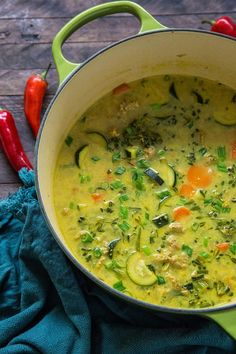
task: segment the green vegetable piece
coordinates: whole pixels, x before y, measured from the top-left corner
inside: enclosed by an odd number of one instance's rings
[[[207,152],[207,148],[203,147],[198,150],[201,155],[204,156]]]
[[[152,219],[153,223],[159,228],[161,228],[166,225],[169,224],[169,218],[168,214],[164,213],[166,214],[162,214]]]
[[[166,281],[164,277],[159,275],[157,277],[157,281],[158,285],[162,285],[166,283]]]
[[[121,155],[120,151],[117,151],[113,153],[112,157],[112,161],[113,163],[120,160],[121,159]]]
[[[93,250],[93,254],[95,258],[100,258],[102,255],[102,251],[99,247],[95,247]]]
[[[171,196],[171,194],[169,190],[168,189],[164,189],[156,192],[157,197],[161,200],[166,199],[166,198]]]
[[[120,202],[126,201],[129,200],[129,196],[126,194],[121,194],[119,197]]]
[[[119,291],[123,292],[126,288],[123,284],[123,282],[121,281],[119,281],[113,284],[113,288]]]
[[[209,257],[209,253],[208,253],[204,251],[202,251],[201,253],[200,251],[200,255],[199,253],[200,257],[205,258],[205,259]]]
[[[227,166],[222,162],[218,162],[217,167],[218,171],[225,173],[229,172],[228,171]]]
[[[217,148],[217,152],[218,158],[222,161],[224,161],[226,158],[226,150],[225,146],[220,146],[218,147]]]
[[[110,186],[114,189],[119,189],[123,187],[125,185],[121,182],[123,181],[117,180],[116,181],[110,184]]]
[[[87,232],[86,233],[82,235],[81,239],[83,243],[91,243],[94,239],[94,238],[91,233]]]
[[[144,254],[148,256],[152,254],[152,250],[150,249],[151,248],[145,245],[142,247],[142,252],[143,250]]]
[[[126,148],[125,147],[125,151],[128,158],[132,159],[136,159],[139,151],[140,150],[138,146],[131,146]]]
[[[76,151],[74,156],[76,165],[80,168],[84,167],[83,166],[83,164],[87,157],[89,149],[89,146],[88,145],[84,145],[82,146]]]
[[[108,254],[109,258],[112,258],[113,256],[114,249],[120,240],[120,238],[116,238],[118,239],[115,239],[110,242],[109,241],[108,248]]]
[[[124,232],[129,230],[130,228],[130,226],[127,221],[124,220],[123,223],[119,224],[118,225],[120,229]]]
[[[134,252],[136,253],[131,254],[128,259],[127,262],[127,273],[130,279],[136,284],[143,286],[148,286],[153,284],[157,282],[157,278],[154,272],[150,270],[148,266],[145,263],[145,256],[138,252]]]
[[[231,244],[229,249],[231,250],[229,251],[235,255],[236,255],[236,245],[235,241],[233,244]]]
[[[120,175],[124,174],[126,172],[126,168],[124,166],[120,166],[116,168],[115,173],[115,174]]]
[[[184,251],[190,258],[192,256],[193,252],[192,248],[187,245],[183,244],[182,247],[182,251]]]
[[[230,291],[230,288],[221,281],[219,281],[214,284],[218,297],[219,295],[220,297],[226,294]]]
[[[128,208],[122,205],[121,204],[119,214],[121,218],[126,219],[128,218]]]
[[[65,140],[66,145],[69,147],[70,147],[73,141],[73,138],[72,137],[68,135],[66,139]]]

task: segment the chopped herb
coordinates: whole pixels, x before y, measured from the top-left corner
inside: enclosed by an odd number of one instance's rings
[[[203,251],[201,252],[200,252],[199,256],[203,258],[208,258],[209,257],[209,253],[208,253],[204,251]]]
[[[148,220],[149,220],[150,217],[148,212],[145,212],[145,219]]]
[[[205,235],[203,242],[204,247],[208,247],[209,241],[208,237],[206,236]]]
[[[129,196],[126,194],[121,194],[119,197],[120,202],[126,201],[129,200]]]
[[[190,258],[192,256],[193,252],[192,248],[187,245],[183,244],[182,247],[182,251],[184,251]]]
[[[94,239],[93,235],[91,233],[87,232],[86,233],[82,235],[81,240],[83,243],[89,243],[93,241]]]
[[[157,277],[157,281],[158,285],[162,285],[166,283],[166,281],[164,277],[159,275]]]
[[[69,208],[72,209],[76,208],[75,207],[75,203],[74,202],[70,202],[69,204]]]
[[[229,251],[235,255],[236,255],[236,245],[235,241],[233,244],[231,244],[229,249],[231,250]]]
[[[222,161],[224,161],[226,158],[226,150],[225,146],[220,146],[218,147],[217,148],[217,152],[218,158]]]
[[[127,221],[124,221],[120,224],[118,224],[119,228],[124,232],[129,230],[130,228],[130,226]]]
[[[145,255],[149,256],[150,254],[151,256],[152,251],[149,247],[145,245],[145,246],[142,247],[142,249]]]
[[[150,107],[154,110],[160,110],[160,108],[161,108],[163,104],[157,103],[153,103],[155,104],[150,104]]]
[[[159,154],[157,155],[161,157],[165,155],[166,151],[165,153],[165,150],[160,150],[156,153]]]
[[[225,173],[229,172],[228,171],[227,166],[222,162],[218,162],[217,167],[218,171]]]
[[[221,281],[217,281],[219,282],[215,282],[214,285],[215,288],[218,296],[222,296],[229,292],[230,290],[230,288]]]
[[[119,291],[123,292],[126,288],[123,284],[123,282],[121,281],[119,281],[113,284],[113,288]]]
[[[72,137],[68,135],[66,139],[65,140],[66,145],[69,147],[70,147],[73,141],[73,138]]]
[[[127,219],[128,217],[128,208],[124,207],[126,206],[121,205],[120,208],[119,214],[122,219]]]
[[[119,161],[121,157],[121,155],[120,151],[117,151],[113,153],[112,158],[112,162]]]
[[[203,147],[198,150],[201,155],[204,156],[207,152],[207,148]]]
[[[125,185],[121,182],[123,181],[117,180],[116,181],[110,184],[110,186],[114,189],[119,189],[123,187]]]
[[[148,168],[150,164],[149,163],[148,161],[143,158],[142,158],[138,160],[136,164],[138,168],[140,168],[144,169]]]
[[[95,247],[93,250],[93,254],[96,258],[100,258],[102,256],[102,252],[100,248],[99,247]]]
[[[84,175],[79,175],[80,179],[80,183],[83,184],[89,182],[91,179],[91,177],[87,175],[88,176]]]
[[[200,225],[199,223],[194,222],[191,227],[191,228],[193,231],[197,231]]]
[[[155,193],[160,200],[166,199],[166,198],[171,196],[171,194],[169,190],[168,189],[165,189],[158,191]]]
[[[116,168],[115,173],[115,174],[120,175],[124,174],[126,172],[126,168],[124,166],[120,166]]]
[[[144,182],[143,173],[136,169],[137,170],[133,170],[132,175],[132,179],[134,184],[137,190],[138,189],[140,191],[144,191],[146,190]]]

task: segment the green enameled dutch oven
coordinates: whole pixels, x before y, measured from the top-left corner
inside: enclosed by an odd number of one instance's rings
[[[153,75],[174,74],[198,76],[217,81],[236,89],[236,43],[234,39],[217,33],[192,29],[168,29],[157,21],[138,4],[127,1],[117,1],[96,6],[80,14],[67,23],[55,37],[52,48],[54,59],[59,76],[60,86],[45,115],[37,142],[36,149],[36,185],[38,197],[46,220],[56,240],[67,255],[81,271],[101,287],[127,301],[152,310],[187,315],[187,314],[205,316],[214,320],[236,339],[236,302],[219,306],[201,309],[170,308],[146,303],[130,297],[110,287],[86,270],[74,256],[66,244],[57,222],[53,202],[53,186],[52,182],[55,164],[61,145],[78,116],[82,115],[85,110],[104,95],[123,82],[129,82]],[[62,44],[73,32],[85,24],[99,17],[121,12],[131,13],[140,20],[141,29],[139,33],[109,46],[100,51],[81,64],[72,63],[65,59],[62,53]]]

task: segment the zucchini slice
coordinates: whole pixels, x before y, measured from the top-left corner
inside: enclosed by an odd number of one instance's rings
[[[176,185],[177,179],[177,175],[173,167],[169,164],[165,162],[161,162],[157,169],[159,173],[159,174],[164,181],[167,186],[169,187],[173,187]]]
[[[162,185],[164,182],[164,180],[160,177],[158,172],[152,168],[146,168],[148,169],[144,170],[144,173],[148,176],[153,180],[159,184],[160,185]]]
[[[149,286],[154,284],[157,280],[157,278],[155,274],[149,269],[145,263],[144,258],[142,254],[138,252],[134,252],[136,253],[131,254],[128,259],[126,265],[127,273],[129,277],[135,284],[143,286]]]
[[[104,136],[104,135],[98,132],[88,132],[87,134],[89,138],[89,142],[95,144],[96,144],[105,149],[107,149],[108,145],[107,139]]]
[[[89,150],[89,145],[86,144],[82,146],[76,151],[74,156],[76,165],[80,168],[82,168],[84,162],[87,158],[87,157]]]
[[[153,223],[159,228],[163,228],[162,227],[169,224],[169,218],[168,214],[164,213],[166,214],[162,214],[157,216],[152,219]]]

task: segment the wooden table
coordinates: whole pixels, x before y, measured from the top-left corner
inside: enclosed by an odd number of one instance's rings
[[[0,42],[1,46],[0,65],[0,106],[8,109],[13,113],[25,151],[33,161],[35,143],[32,133],[25,120],[23,109],[23,95],[25,83],[28,77],[32,72],[41,73],[52,59],[51,54],[51,43],[55,35],[64,24],[81,11],[107,1],[97,0],[39,0],[35,1],[25,0],[1,0],[0,9]],[[236,19],[236,0],[177,0],[139,0],[135,1],[147,10],[162,23],[170,27],[209,28],[209,26],[200,24],[202,19],[213,19],[223,15],[230,15]],[[125,14],[106,16],[85,26],[70,37],[63,47],[67,58],[76,62],[81,62],[100,49],[118,40],[138,32],[139,24],[135,17]],[[4,154],[0,150],[0,197],[4,197],[18,188],[20,184],[17,174],[12,169],[6,160]],[[52,67],[48,76],[49,86],[44,105],[44,111],[58,87],[56,70]]]

